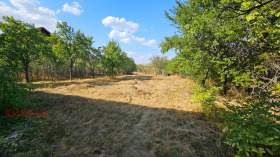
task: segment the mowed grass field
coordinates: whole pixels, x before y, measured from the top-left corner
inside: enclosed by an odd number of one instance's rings
[[[42,154],[46,156],[65,156],[104,157],[108,156],[139,157],[158,157],[201,156],[210,157],[229,156],[227,147],[223,142],[225,136],[217,126],[219,123],[205,117],[201,110],[200,106],[194,100],[192,95],[193,81],[189,79],[184,79],[177,76],[163,77],[161,76],[155,77],[151,75],[135,74],[134,75],[118,76],[114,78],[103,77],[91,79],[81,79],[69,81],[43,81],[34,83],[35,91],[35,95],[38,99],[37,102],[46,106],[48,116],[40,126],[38,135],[34,138],[34,142],[38,142],[38,148],[32,149],[23,155],[37,156]]]

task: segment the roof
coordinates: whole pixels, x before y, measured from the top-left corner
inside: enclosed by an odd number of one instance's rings
[[[39,29],[48,36],[50,37],[51,33],[46,29],[47,28],[41,27],[36,28]]]

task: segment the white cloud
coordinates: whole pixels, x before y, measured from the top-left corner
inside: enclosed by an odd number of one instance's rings
[[[137,23],[133,23],[132,21],[126,21],[125,17],[120,19],[115,17],[109,16],[105,18],[102,21],[102,22],[105,26],[109,26],[110,27],[114,30],[127,32],[134,33],[138,30],[139,26]]]
[[[34,23],[36,27],[38,27],[42,26],[52,32],[56,29],[56,24],[58,20],[57,20],[55,15],[55,11],[49,9],[44,7],[40,7],[36,6],[41,4],[37,1],[33,0],[10,0],[11,4],[17,9],[15,9],[9,6],[3,2],[0,2],[0,16],[12,16],[16,19],[19,19],[25,22],[30,23]]]
[[[142,38],[136,37],[132,34],[127,32],[122,32],[114,30],[112,30],[109,35],[110,38],[113,39],[117,39],[125,43],[143,43],[145,40],[145,38]]]
[[[137,53],[133,51],[129,51],[125,53],[129,54],[127,55],[132,55]]]
[[[83,11],[84,13],[84,10],[79,9],[83,7],[77,2],[72,2],[72,6],[68,5],[68,3],[66,3],[63,5],[63,9],[62,10],[66,12],[70,12],[76,15],[80,15]]]
[[[128,51],[125,53],[129,56],[132,56],[136,54],[136,52],[132,51]]]
[[[143,45],[150,46],[154,45],[156,42],[156,40],[152,40],[154,39],[150,40],[146,42],[143,43]]]
[[[145,38],[136,37],[132,34],[127,32],[122,32],[114,30],[112,30],[109,35],[110,38],[112,39],[116,39],[122,41],[120,42],[129,43],[138,43],[146,46],[150,46],[149,47],[155,44],[156,42],[156,40],[151,39],[153,40],[146,41]]]
[[[109,35],[110,38],[120,40],[121,42],[128,43],[138,43],[147,46],[153,46],[156,42],[157,41],[153,40],[146,41],[146,39],[142,37],[138,37],[134,36],[134,33],[138,30],[139,26],[137,23],[133,23],[132,21],[126,21],[126,19],[124,18],[118,19],[120,18],[109,16],[102,20],[102,23],[106,26],[108,26],[112,28],[112,30]]]

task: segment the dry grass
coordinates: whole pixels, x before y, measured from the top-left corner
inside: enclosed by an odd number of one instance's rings
[[[131,75],[129,76],[119,76],[113,79],[109,78],[85,79],[70,81],[46,82],[37,82],[38,87],[36,91],[41,91],[49,93],[53,93],[67,95],[72,95],[86,97],[84,98],[100,99],[108,101],[113,101],[133,104],[143,106],[159,108],[173,108],[177,110],[190,111],[196,112],[201,110],[197,105],[192,99],[192,97],[190,93],[193,82],[190,80],[183,79],[177,76],[165,77],[154,77],[151,75]]]
[[[204,117],[196,103],[192,99],[191,91],[194,83],[190,80],[181,78],[176,76],[166,77],[155,77],[148,75],[130,75],[128,76],[119,76],[113,79],[107,78],[85,79],[71,81],[39,82],[35,83],[36,89],[36,95],[48,105],[48,109],[49,121],[48,125],[43,126],[42,131],[44,135],[41,139],[44,153],[50,156],[101,156],[150,157],[157,156],[161,157],[194,156],[228,156],[226,148],[222,143],[224,136],[219,130],[215,122],[209,121]],[[30,154],[35,154],[33,150]]]

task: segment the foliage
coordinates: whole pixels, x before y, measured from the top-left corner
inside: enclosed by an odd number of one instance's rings
[[[207,78],[217,86],[222,87],[224,95],[232,87],[240,87],[246,89],[252,89],[252,95],[256,91],[268,90],[277,87],[280,76],[280,56],[279,42],[280,16],[279,12],[280,5],[279,0],[266,0],[260,1],[246,0],[242,1],[238,0],[219,0],[215,1],[199,0],[189,0],[185,2],[177,1],[177,5],[165,13],[167,18],[174,24],[178,31],[171,37],[165,37],[165,39],[160,45],[163,53],[168,51],[174,49],[177,55],[169,66],[172,71],[182,73],[190,76],[204,85]],[[227,143],[238,148],[238,152],[240,156],[266,156],[273,154],[279,157],[279,116],[275,117],[279,112],[279,98],[266,93],[261,95],[258,100],[246,99],[244,103],[240,103],[240,106],[233,106],[226,104],[229,110],[223,116],[226,122],[224,131],[230,131],[227,139]],[[206,113],[208,109],[213,109],[216,98],[213,94],[214,89],[210,90],[201,89],[198,93],[203,108]]]
[[[70,79],[72,79],[73,75],[73,67],[75,63],[89,60],[90,56],[91,53],[93,49],[92,46],[93,40],[92,42],[92,37],[88,37],[83,33],[79,30],[77,32],[70,26],[68,26],[66,22],[62,22],[62,23],[58,22],[57,25],[58,31],[53,33],[51,37],[52,42],[54,43],[53,46],[53,50],[57,56],[58,62],[61,62],[69,65],[70,75]]]
[[[139,64],[138,66],[137,64],[137,69],[138,71],[143,73],[146,74],[153,74],[154,73],[154,69],[151,64]]]
[[[128,74],[136,70],[136,65],[133,59],[134,58],[129,58],[125,52],[122,52],[121,48],[119,45],[116,41],[113,40],[108,42],[107,46],[104,46],[102,50],[101,51],[101,62],[102,66],[106,69],[107,74],[112,77],[113,76],[115,75],[115,70],[118,70],[118,72],[122,72]]]
[[[279,125],[280,117],[280,97],[269,92],[263,92],[255,98],[244,98],[239,100],[237,105],[230,104],[229,102],[224,102],[228,110],[224,112],[221,116],[225,121],[225,125],[223,129],[224,132],[228,132],[228,135],[226,139],[226,143],[233,147],[237,147],[238,151],[237,152],[239,156],[280,156],[280,123]]]
[[[151,63],[155,70],[155,73],[156,75],[161,72],[161,70],[165,68],[168,63],[168,61],[167,56],[161,56],[163,57],[159,56],[153,56],[150,58],[151,62]]]
[[[276,0],[254,1],[249,0],[243,1],[233,0],[218,1],[191,0],[184,2],[178,1],[176,6],[165,13],[167,18],[174,24],[178,31],[173,37],[165,37],[165,40],[160,44],[163,54],[173,48],[177,54],[176,61],[170,65],[176,65],[176,71],[186,75],[190,75],[204,85],[206,79],[213,81],[219,86],[223,87],[224,94],[226,94],[228,89],[233,86],[239,86],[248,88],[269,89],[275,85],[280,76],[279,69],[279,37],[279,30],[280,26],[279,21],[280,14],[278,13],[280,7]]]
[[[87,66],[90,70],[92,74],[93,79],[94,77],[94,72],[96,68],[100,62],[101,51],[100,48],[98,49],[92,49],[92,50],[89,56],[89,61],[87,62]]]
[[[34,24],[25,23],[19,20],[16,20],[12,17],[2,16],[3,21],[0,22],[0,28],[2,32],[0,36],[1,40],[0,47],[1,45],[0,54],[0,59],[4,62],[8,63],[9,65],[14,67],[15,69],[20,71],[23,70],[25,74],[26,81],[29,81],[29,66],[31,62],[39,59],[43,59],[51,56],[51,49],[49,44],[49,40],[43,35],[39,29],[35,29]]]
[[[29,91],[31,88],[27,86],[24,84],[17,83],[18,80],[16,79],[14,75],[11,71],[11,68],[1,66],[0,69],[0,115],[4,114],[7,108],[8,109],[17,109],[24,108],[26,104],[25,104]]]
[[[214,87],[216,86],[209,88],[211,89],[207,89],[205,88],[200,86],[196,86],[196,89],[194,89],[194,95],[196,100],[201,104],[202,110],[205,114],[208,118],[209,117],[209,113],[214,119],[216,115],[217,110],[218,112],[218,108],[216,104],[216,103],[218,100],[218,99],[215,94],[216,91],[220,89],[220,87]]]
[[[184,71],[184,63],[182,59],[178,56],[177,56],[173,58],[168,62],[168,63],[166,67],[166,74],[185,74],[187,73],[182,71]]]
[[[128,74],[129,74],[136,70],[136,65],[133,58],[129,57],[128,58],[125,54],[123,57],[123,61],[121,67],[121,71],[123,71],[123,73]]]
[[[117,68],[119,68],[121,65],[122,55],[122,51],[119,45],[116,41],[113,40],[108,42],[107,46],[104,46],[102,50],[101,58],[101,62],[103,66],[107,71],[107,74],[110,76],[114,76],[115,74],[114,70]]]
[[[141,64],[140,64],[136,65],[136,67],[137,71],[141,72],[143,69],[143,65]]]

